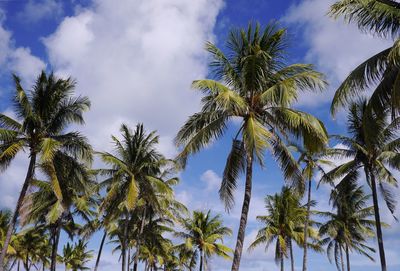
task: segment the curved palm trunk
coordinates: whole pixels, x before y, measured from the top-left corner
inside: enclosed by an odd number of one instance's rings
[[[28,169],[25,180],[18,199],[16,207],[9,225],[0,256],[0,271],[4,271],[5,265],[5,258],[12,234],[17,224],[17,220],[19,215],[19,212],[26,194],[29,186],[30,185],[30,181],[34,174],[36,161],[36,153],[32,152],[30,156],[30,161]]]
[[[253,159],[252,154],[246,153],[246,176],[245,191],[243,203],[242,207],[240,223],[237,238],[233,261],[231,271],[238,271],[239,269],[245,234],[245,230],[246,228],[250,202],[251,197],[252,185],[252,173]]]
[[[308,187],[307,206],[306,219],[304,227],[304,241],[303,248],[304,252],[303,257],[303,266],[302,270],[305,271],[307,270],[307,252],[308,246],[307,248],[308,242],[307,243],[308,237],[308,227],[310,215],[310,211],[311,195],[311,187],[312,183],[311,178],[309,178],[308,183]]]
[[[135,255],[133,271],[137,271],[139,257],[141,242],[141,236],[143,233],[145,223],[146,215],[146,208],[145,206],[143,213],[140,230],[139,235],[137,239],[137,244],[136,255]]]
[[[290,248],[289,246],[290,252],[291,267],[291,271],[294,271],[294,259],[293,250],[292,241],[291,238],[289,244]]]
[[[370,184],[372,189],[373,203],[375,220],[376,224],[376,228],[378,243],[381,266],[381,271],[385,271],[387,270],[386,263],[384,247],[383,240],[383,236],[381,227],[381,223],[379,209],[377,194],[376,184],[375,177],[373,174],[369,174],[370,176]]]
[[[107,235],[107,231],[105,229],[104,232],[100,245],[96,261],[94,269],[94,271],[97,271],[99,264],[101,256],[101,255],[103,248],[105,240]]]
[[[56,226],[54,232],[51,257],[51,262],[50,271],[56,271],[57,261],[57,254],[59,241],[61,229],[61,219],[59,219],[56,224]]]
[[[346,248],[345,253],[346,251],[346,257],[347,271],[350,271],[350,261],[349,248],[347,244],[346,243]]]

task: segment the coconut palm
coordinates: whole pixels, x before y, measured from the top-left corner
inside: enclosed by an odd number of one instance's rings
[[[138,215],[143,222],[138,232],[139,237],[142,230],[147,216],[146,211],[148,206],[150,205],[156,208],[159,204],[157,194],[160,190],[167,194],[173,194],[171,189],[162,177],[162,167],[167,166],[170,162],[162,156],[156,149],[158,141],[158,136],[153,132],[147,133],[144,128],[143,124],[138,124],[133,132],[125,125],[121,125],[121,132],[123,137],[122,141],[113,136],[112,137],[115,147],[115,155],[108,152],[104,152],[98,153],[105,163],[112,167],[109,169],[103,169],[98,172],[108,177],[101,185],[107,189],[107,193],[101,205],[101,210],[106,216],[106,221],[119,219],[125,223],[121,225],[124,230],[120,239],[121,243],[122,263],[122,271],[126,270],[127,263],[126,259],[126,255],[128,248],[128,233],[131,231],[130,226],[136,226],[135,221],[139,221]],[[137,249],[140,250],[140,238],[137,241]]]
[[[241,120],[239,127],[233,137],[232,149],[227,160],[219,193],[227,209],[231,209],[234,203],[234,191],[237,186],[237,180],[240,174],[245,171],[246,178],[243,205],[232,267],[232,271],[237,271],[239,268],[252,189],[252,171],[254,161],[263,166],[265,150],[270,149],[273,155],[280,165],[286,179],[294,180],[302,185],[302,177],[298,166],[284,142],[284,138],[291,135],[302,138],[309,149],[315,150],[326,143],[327,139],[326,132],[322,123],[311,115],[290,107],[297,99],[300,91],[322,89],[325,85],[322,74],[315,71],[311,65],[303,64],[286,65],[286,59],[287,37],[285,29],[281,29],[275,24],[269,24],[262,30],[258,24],[254,27],[250,24],[247,30],[232,30],[227,41],[227,54],[211,43],[207,43],[206,48],[212,58],[210,65],[215,80],[207,79],[194,81],[192,87],[201,91],[205,95],[202,99],[202,108],[200,112],[190,116],[178,133],[175,140],[177,145],[183,148],[178,158],[184,166],[188,156],[199,151],[214,140],[224,136],[230,120]]]
[[[15,89],[15,94],[13,106],[13,111],[17,118],[16,120],[4,114],[0,114],[0,170],[5,170],[19,152],[24,151],[29,154],[30,161],[24,183],[17,201],[16,207],[10,222],[0,257],[0,271],[4,271],[4,264],[6,252],[12,234],[15,229],[21,206],[31,181],[34,176],[37,159],[43,162],[47,162],[49,168],[52,168],[51,160],[56,150],[62,150],[69,153],[75,157],[83,158],[87,160],[91,160],[91,148],[84,137],[79,132],[64,132],[67,127],[72,123],[81,124],[84,122],[82,114],[89,109],[90,103],[87,97],[73,97],[73,91],[76,83],[71,79],[59,79],[52,74],[48,75],[43,71],[29,92],[24,90],[18,77],[14,75]],[[55,178],[53,181],[55,187],[58,184]]]
[[[338,158],[349,159],[349,161],[339,165],[322,177],[321,181],[331,183],[336,180],[341,178],[351,172],[363,172],[370,188],[371,188],[376,226],[376,233],[379,249],[381,265],[382,270],[386,271],[386,264],[380,217],[378,198],[377,186],[380,188],[381,194],[389,209],[393,213],[395,208],[396,202],[394,197],[390,189],[390,185],[397,186],[397,180],[391,170],[400,170],[400,140],[398,136],[398,130],[400,123],[400,118],[398,117],[389,122],[390,110],[386,110],[383,114],[375,114],[368,109],[368,104],[366,100],[361,100],[351,105],[348,114],[347,128],[350,136],[332,136],[347,148],[337,148],[330,150],[333,157]]]
[[[316,173],[325,173],[323,166],[333,166],[332,162],[326,159],[324,159],[324,155],[327,155],[325,150],[318,152],[313,152],[304,148],[304,147],[297,144],[293,144],[293,147],[297,153],[299,153],[298,163],[302,166],[302,172],[304,179],[307,183],[305,184],[307,192],[307,209],[306,220],[304,228],[304,240],[303,248],[304,252],[303,257],[303,266],[302,270],[305,271],[307,270],[307,255],[308,245],[307,247],[308,239],[308,223],[310,216],[310,210],[312,201],[311,197],[312,185],[312,180]]]
[[[291,263],[291,270],[294,271],[293,242],[296,242],[299,246],[303,246],[304,240],[304,230],[307,214],[307,208],[301,205],[299,195],[291,189],[287,187],[283,187],[280,194],[270,195],[265,198],[265,207],[268,215],[264,216],[257,216],[257,220],[263,223],[264,227],[259,230],[255,241],[250,245],[249,249],[252,250],[258,246],[264,244],[268,250],[269,245],[276,240],[275,257],[276,264],[280,263],[280,270],[284,271],[284,258],[290,257]],[[308,236],[315,241],[318,237],[317,233],[312,227],[308,227]],[[307,246],[318,250],[319,248],[315,242],[308,242]],[[310,220],[308,220],[309,226],[315,223]],[[311,200],[310,205],[314,206],[315,202]]]
[[[47,259],[50,255],[50,248],[48,240],[48,236],[44,227],[31,227],[24,230],[16,234],[15,238],[12,242],[16,252],[15,255],[16,259],[21,261],[26,271],[30,271],[33,265],[37,269],[38,264],[47,265]]]
[[[24,208],[27,212],[26,219],[23,223],[32,223],[45,225],[49,228],[52,247],[51,266],[50,270],[55,271],[56,267],[58,244],[61,230],[64,229],[72,237],[78,231],[79,227],[74,221],[74,217],[79,217],[84,221],[88,222],[95,215],[97,186],[92,177],[93,177],[86,165],[73,157],[61,152],[56,152],[53,159],[54,171],[56,176],[58,185],[57,189],[54,189],[53,181],[53,176],[49,175],[47,180],[33,180],[32,185],[37,189],[27,196],[24,204]],[[40,164],[39,166],[44,172],[48,173],[46,164]]]
[[[336,210],[335,212],[325,212],[320,213],[329,219],[319,228],[320,235],[325,237],[321,240],[321,244],[327,244],[327,254],[331,262],[333,257],[338,270],[344,271],[344,264],[343,251],[345,251],[347,271],[350,271],[350,252],[354,251],[369,258],[369,259],[374,260],[370,253],[376,251],[366,244],[367,239],[374,236],[373,227],[376,225],[374,220],[368,219],[373,215],[374,211],[372,206],[367,206],[367,202],[371,196],[365,194],[362,187],[357,185],[357,180],[359,176],[358,172],[351,172],[343,178],[340,183],[335,186],[331,193],[330,200]]]
[[[393,45],[371,57],[362,63],[351,72],[336,91],[331,107],[332,114],[335,114],[340,106],[347,105],[366,92],[376,85],[377,87],[371,96],[370,106],[378,113],[388,108],[392,108],[392,115],[395,116],[400,112],[400,89],[397,82],[400,78],[400,41],[399,37],[400,21],[400,4],[392,0],[340,0],[331,6],[330,14],[335,17],[344,16],[345,20],[349,22],[355,22],[362,31],[368,32],[386,37],[391,36],[395,41]]]
[[[4,242],[5,241],[7,232],[11,218],[12,214],[11,211],[7,210],[0,210],[0,247],[3,248]],[[11,245],[13,244],[9,244],[7,250],[7,254],[14,254],[16,253],[15,248]]]
[[[230,260],[230,254],[232,250],[223,244],[224,237],[232,234],[232,230],[227,227],[224,227],[219,215],[215,216],[211,215],[210,210],[206,213],[199,211],[194,211],[190,217],[181,220],[181,225],[184,231],[175,233],[176,236],[184,239],[186,248],[192,250],[194,255],[199,255],[199,270],[202,271],[206,269],[208,260],[211,256],[216,255]]]
[[[65,267],[65,270],[70,270],[74,271],[83,270],[89,270],[91,269],[85,266],[90,260],[93,256],[93,251],[89,250],[87,250],[87,242],[84,242],[81,238],[78,242],[73,245],[72,246],[69,242],[64,246],[63,250],[63,254],[60,258],[60,262],[64,263]]]

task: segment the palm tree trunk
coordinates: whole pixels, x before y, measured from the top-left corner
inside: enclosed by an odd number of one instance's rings
[[[283,271],[284,271],[284,258],[283,253],[281,253],[280,266],[280,270]]]
[[[293,250],[292,241],[290,238],[289,244],[290,248],[289,246],[290,252],[291,267],[291,271],[294,271],[294,259]]]
[[[346,257],[347,271],[350,271],[350,261],[349,248],[347,244],[346,245],[346,252],[345,250],[346,254]]]
[[[204,260],[203,256],[203,252],[204,251],[200,250],[200,266],[199,271],[202,271],[203,269],[203,260]]]
[[[96,261],[94,269],[94,271],[97,271],[99,264],[101,255],[105,240],[107,235],[107,231],[105,229],[104,232],[100,245]]]
[[[25,180],[18,199],[16,207],[9,225],[0,256],[0,271],[4,271],[5,265],[5,259],[7,251],[11,238],[13,232],[17,224],[17,220],[19,215],[19,212],[26,194],[29,186],[30,185],[30,181],[34,174],[36,161],[36,154],[35,152],[31,152],[29,165]]]
[[[248,214],[251,196],[252,186],[252,182],[253,158],[252,154],[248,153],[246,155],[246,176],[245,191],[243,203],[242,207],[240,223],[237,238],[233,261],[231,271],[238,271],[239,269],[244,240]]]
[[[138,236],[137,241],[136,255],[135,255],[133,271],[137,271],[138,266],[138,262],[140,250],[141,240],[141,236],[143,233],[145,223],[146,215],[146,206],[144,206],[144,207],[141,224],[140,231]]]
[[[121,244],[122,261],[122,265],[121,269],[122,271],[126,271],[126,253],[128,234],[128,229],[129,217],[127,214],[126,216],[124,228],[123,238]]]
[[[61,219],[60,217],[56,223],[56,225],[54,231],[53,242],[52,247],[51,260],[51,264],[50,271],[56,271],[57,261],[57,257],[58,245],[60,236],[61,228]]]
[[[373,203],[376,228],[378,243],[381,266],[381,271],[385,271],[387,270],[386,263],[384,247],[383,240],[383,236],[381,227],[381,223],[379,209],[377,194],[376,183],[374,174],[370,173],[370,184],[372,189]]]
[[[342,271],[345,271],[344,263],[343,254],[342,246],[340,244],[339,250],[340,248],[340,253],[341,267]]]
[[[131,249],[132,248],[128,247],[128,251],[127,264],[127,271],[130,271],[130,266],[131,262],[130,257],[131,259]]]
[[[304,241],[303,248],[304,252],[303,257],[303,269],[301,270],[306,271],[307,269],[307,249],[308,241],[307,243],[308,237],[308,228],[310,213],[311,194],[311,187],[312,183],[311,178],[309,178],[308,183],[308,187],[307,206],[306,219],[304,227]]]
[[[30,270],[29,265],[29,257],[27,253],[26,257],[24,266],[25,266],[26,271],[29,271]]]
[[[17,271],[20,271],[20,260],[18,260],[17,269]]]

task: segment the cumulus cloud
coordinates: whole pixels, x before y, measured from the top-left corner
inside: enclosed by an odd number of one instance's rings
[[[189,89],[192,80],[205,77],[207,73],[207,55],[203,48],[205,41],[213,39],[213,33],[216,17],[223,4],[221,0],[210,0],[188,1],[177,0],[123,1],[118,5],[108,0],[98,0],[88,9],[80,9],[75,16],[65,18],[54,33],[44,39],[51,63],[59,75],[69,75],[78,80],[78,93],[91,97],[92,109],[86,116],[86,132],[96,148],[107,149],[110,133],[116,134],[121,121],[133,125],[141,121],[151,130],[157,129],[161,137],[162,148],[168,155],[173,155],[175,151],[171,141],[176,131],[187,117],[198,109],[199,103],[198,95]]]
[[[326,15],[330,6],[336,0],[329,0],[325,1],[317,0],[303,0],[289,9],[283,20],[288,23],[301,33],[302,42],[307,48],[307,52],[304,60],[309,63],[314,63],[320,71],[325,73],[330,83],[329,94],[311,94],[303,95],[299,101],[300,105],[311,106],[323,105],[332,100],[334,91],[342,80],[359,64],[366,59],[391,45],[393,41],[380,39],[367,34],[362,34],[354,24],[346,25],[342,19],[335,20]]]
[[[202,181],[206,183],[206,190],[209,191],[214,190],[218,190],[220,186],[222,179],[221,177],[216,174],[213,170],[207,170],[202,174],[200,178],[201,180]]]
[[[63,13],[63,1],[59,0],[29,0],[24,6],[22,11],[17,14],[18,18],[21,22],[28,23],[35,23],[45,19],[60,17]]]
[[[5,29],[3,25],[4,17],[3,11],[0,10],[0,64],[3,68],[1,73],[8,76],[10,72],[15,72],[22,78],[24,83],[30,84],[41,70],[45,69],[46,65],[41,59],[31,54],[30,48],[25,47],[17,47],[12,37],[12,32]],[[1,89],[0,94],[1,96]]]

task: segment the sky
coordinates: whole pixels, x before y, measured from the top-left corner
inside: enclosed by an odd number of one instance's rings
[[[334,120],[329,113],[330,102],[336,88],[351,70],[365,58],[389,46],[392,42],[360,33],[356,27],[326,16],[331,0],[299,0],[293,1],[251,0],[74,0],[0,0],[0,111],[12,116],[10,102],[13,91],[11,73],[16,73],[22,78],[24,87],[28,90],[41,70],[54,71],[58,76],[74,78],[77,82],[76,94],[88,96],[93,104],[91,110],[85,114],[86,126],[78,128],[88,137],[96,150],[107,151],[112,149],[110,134],[118,135],[120,123],[127,123],[132,127],[139,122],[143,122],[148,130],[156,130],[160,136],[160,151],[172,158],[177,152],[172,141],[178,129],[188,117],[199,109],[201,96],[190,88],[191,81],[208,77],[207,56],[204,47],[205,41],[212,41],[222,48],[228,32],[233,27],[246,27],[249,22],[259,22],[264,25],[271,21],[278,21],[282,27],[287,27],[290,40],[288,63],[310,63],[326,75],[329,85],[323,93],[302,95],[295,107],[312,113],[324,121],[330,134],[345,133],[345,112],[340,112]],[[226,224],[234,229],[233,236],[225,240],[226,244],[234,248],[243,194],[243,177],[239,183],[235,207],[230,214],[226,214],[217,194],[226,157],[230,147],[233,129],[229,129],[227,135],[190,159],[187,168],[180,174],[181,182],[176,191],[176,196],[191,209],[202,210],[211,209],[214,214],[221,214]],[[257,215],[265,214],[263,198],[279,191],[284,183],[282,176],[274,160],[268,154],[265,169],[255,168],[253,192],[245,241],[245,250],[254,239],[260,225],[255,219]],[[13,208],[28,164],[26,153],[21,153],[6,172],[0,173],[0,208]],[[393,226],[383,231],[389,270],[400,270],[400,226],[381,204],[383,220]],[[268,251],[261,247],[251,252],[243,251],[241,271],[268,271],[277,270],[272,246]],[[310,271],[335,270],[335,266],[329,263],[326,255],[310,252],[309,267]],[[100,271],[119,267],[117,254],[112,254],[112,245],[108,244],[102,258]],[[356,254],[352,255],[352,270],[376,270],[378,262],[372,262]],[[316,192],[314,183],[313,193],[320,209],[328,210],[329,188],[322,186]],[[212,259],[208,270],[228,270],[231,262],[219,259]],[[295,251],[296,271],[301,269],[302,250],[296,246]],[[96,234],[89,244],[90,249],[97,249],[100,237]],[[63,237],[60,247],[68,240]],[[371,244],[376,247],[376,242],[372,239]]]

